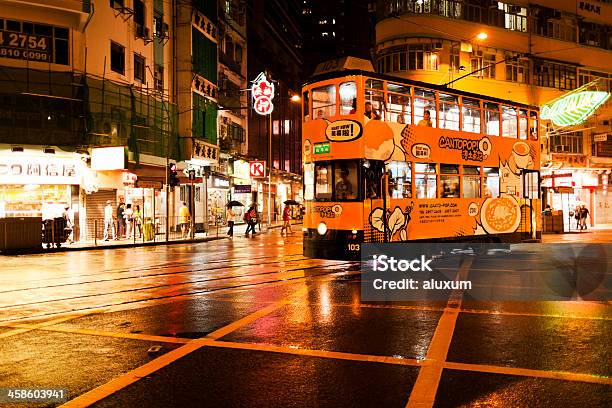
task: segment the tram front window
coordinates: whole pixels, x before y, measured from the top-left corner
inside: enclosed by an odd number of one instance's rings
[[[340,161],[335,163],[335,196],[336,200],[353,200],[357,198],[358,177],[357,170],[358,169],[356,161]]]

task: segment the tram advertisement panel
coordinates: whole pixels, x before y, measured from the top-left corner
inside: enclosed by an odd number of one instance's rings
[[[366,200],[363,217],[363,227],[366,231],[366,238],[378,232],[387,234],[391,241],[491,234],[504,234],[527,230],[526,224],[538,225],[539,200],[528,200],[523,195],[523,171],[539,169],[538,141],[473,133],[413,125],[407,125],[365,118],[361,121],[348,119],[334,121],[319,119],[304,123],[304,162],[344,159],[360,157],[371,160],[382,160],[389,164],[396,162],[410,163],[408,193],[388,197],[385,209],[380,200]],[[469,178],[476,178],[477,191],[466,195],[465,184],[456,187],[457,195],[443,194],[447,182],[464,183]],[[354,228],[355,219],[351,213],[351,226],[344,226],[341,215],[333,221],[341,229]],[[444,167],[457,167],[456,173],[446,175]],[[312,224],[316,225],[322,218],[313,213]]]

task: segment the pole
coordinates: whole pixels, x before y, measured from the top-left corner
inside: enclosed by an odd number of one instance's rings
[[[193,241],[194,238],[195,230],[195,201],[194,192],[195,194],[194,185],[194,179],[190,177],[190,211],[191,215],[190,220],[190,237]]]
[[[271,184],[272,162],[272,112],[270,112],[269,117],[269,124],[268,128],[269,132],[268,161],[269,162],[268,167],[268,206],[267,210],[268,222],[268,230],[271,226]]]

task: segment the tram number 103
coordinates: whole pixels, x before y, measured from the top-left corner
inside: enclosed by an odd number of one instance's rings
[[[360,251],[360,244],[354,243],[350,243],[352,244],[348,244],[348,250],[351,251]]]

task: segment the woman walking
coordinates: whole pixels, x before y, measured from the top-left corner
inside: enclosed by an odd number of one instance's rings
[[[133,218],[135,225],[135,230],[137,227],[139,235],[139,238],[142,238],[142,213],[141,213],[139,205],[136,205],[133,214]]]
[[[133,233],[133,213],[132,204],[128,203],[125,210],[124,211],[124,215],[126,227],[126,238],[130,238]]]
[[[282,235],[284,230],[287,235],[287,231],[292,234],[293,233],[291,227],[290,223],[291,217],[290,209],[289,205],[285,205],[283,212],[283,224],[281,228],[280,234]]]
[[[249,209],[245,214],[244,219],[247,223],[247,228],[245,233],[245,237],[248,237],[249,232],[252,231],[253,236],[254,235],[256,234],[255,230],[255,226],[257,223],[257,212],[253,203],[249,208]]]
[[[228,227],[228,231],[227,234],[229,237],[233,237],[233,229],[235,221],[235,214],[232,207],[229,204],[226,213],[226,219]]]

